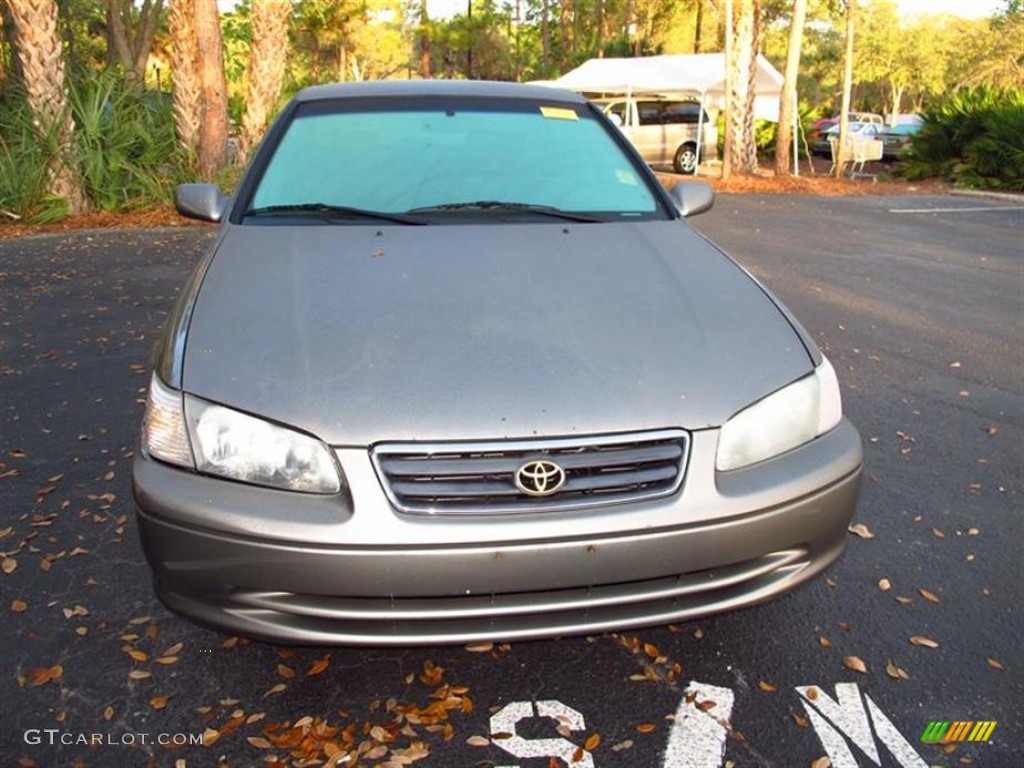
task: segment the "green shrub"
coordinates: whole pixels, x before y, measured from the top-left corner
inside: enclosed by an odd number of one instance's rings
[[[1004,90],[982,87],[956,93],[924,114],[924,125],[912,141],[911,148],[900,170],[901,174],[912,179],[942,177],[962,186],[1024,191],[1024,89]]]
[[[70,91],[70,103],[75,122],[75,156],[87,195],[95,206],[105,210],[124,210],[170,200],[174,184],[185,177],[189,164],[180,157],[175,141],[172,102],[169,94],[126,86],[122,78],[113,71],[73,81]]]
[[[34,128],[31,113],[23,97],[18,94],[12,94],[0,102],[0,209],[32,222],[43,222],[61,218],[66,212],[66,203],[47,194],[48,168],[55,151],[56,143],[53,136],[38,137]]]

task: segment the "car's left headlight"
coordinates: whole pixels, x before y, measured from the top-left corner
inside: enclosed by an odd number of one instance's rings
[[[716,470],[723,471],[738,469],[772,457],[797,447],[834,428],[842,418],[841,398],[836,373],[825,357],[811,375],[799,380],[768,396],[733,416],[720,429],[716,460]]]
[[[339,473],[328,448],[315,438],[234,410],[185,395],[185,411],[197,471],[251,483],[296,491],[331,494],[340,491]]]

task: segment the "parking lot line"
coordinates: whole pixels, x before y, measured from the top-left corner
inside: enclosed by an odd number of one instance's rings
[[[979,212],[1002,211],[1024,211],[1024,206],[983,206],[979,207],[959,207],[937,208],[917,208],[889,209],[889,213],[903,213],[908,214],[931,213],[958,213]]]

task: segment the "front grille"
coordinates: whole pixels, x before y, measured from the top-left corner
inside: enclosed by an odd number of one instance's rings
[[[389,501],[402,513],[430,515],[509,514],[573,509],[644,500],[675,493],[682,484],[688,452],[688,435],[680,429],[597,437],[544,440],[421,444],[379,444],[370,454]],[[529,496],[516,486],[516,472],[526,463],[540,460],[554,462],[565,471],[565,482],[552,496]]]

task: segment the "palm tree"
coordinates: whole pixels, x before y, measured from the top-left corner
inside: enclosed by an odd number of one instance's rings
[[[795,115],[797,79],[799,71],[803,33],[807,10],[807,0],[794,0],[791,21],[787,60],[781,97],[775,159],[775,170],[777,175],[789,175],[791,163],[790,149],[793,140],[792,126]]]
[[[78,213],[87,209],[87,198],[73,165],[72,142],[74,124],[69,105],[67,85],[61,40],[58,29],[58,9],[54,0],[7,0],[17,34],[17,52],[27,99],[41,142],[52,142],[54,150],[47,172],[49,192],[65,200],[71,213]]]
[[[754,100],[757,69],[757,56],[760,34],[760,0],[737,0],[732,18],[727,18],[726,23],[732,25],[732,55],[728,57],[729,79],[729,102],[727,131],[731,140],[729,164],[731,172],[743,174],[754,174],[757,168],[757,150],[754,131]]]
[[[285,69],[285,59],[288,43],[288,23],[291,6],[290,0],[253,0],[251,12],[252,40],[248,65],[246,107],[241,121],[240,160],[244,160],[263,136],[269,119],[274,112],[280,95]]]
[[[170,0],[168,20],[171,41],[171,63],[173,87],[173,105],[176,134],[180,146],[190,153],[198,152],[200,125],[202,121],[202,102],[197,33],[196,29],[194,0]]]

